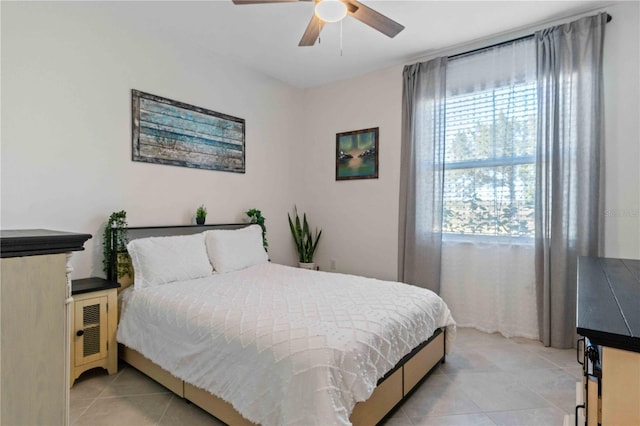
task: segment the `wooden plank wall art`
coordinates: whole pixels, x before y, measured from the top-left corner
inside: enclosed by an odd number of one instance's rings
[[[245,173],[245,120],[235,117],[138,91],[132,89],[132,160],[143,162],[241,173]]]

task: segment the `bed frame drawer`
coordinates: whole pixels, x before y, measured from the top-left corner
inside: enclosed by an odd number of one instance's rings
[[[436,364],[443,359],[445,351],[444,342],[445,333],[439,330],[433,338],[428,341],[424,347],[407,356],[407,360],[401,360],[397,368],[380,382],[369,399],[356,404],[350,418],[353,426],[370,426],[378,423],[386,417],[389,413]],[[185,398],[228,424],[236,426],[243,426],[254,425],[250,421],[241,416],[229,403],[203,390],[193,386],[178,379],[137,352],[121,345],[120,357],[129,364],[152,378],[168,388],[179,396]]]
[[[403,399],[402,388],[402,367],[393,373],[382,382],[374,391],[370,398],[365,403],[361,402],[356,404],[350,418],[353,425],[374,425],[381,421],[390,410]]]
[[[441,333],[435,337],[433,343],[426,346],[405,363],[403,367],[404,379],[404,395],[408,394],[424,377],[444,356],[444,337],[445,333]]]

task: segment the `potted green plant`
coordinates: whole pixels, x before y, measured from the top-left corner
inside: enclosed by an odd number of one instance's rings
[[[288,218],[291,231],[298,254],[299,267],[307,269],[315,269],[315,264],[313,261],[313,257],[321,236],[322,234],[322,230],[315,229],[315,237],[311,232],[305,213],[301,222],[297,211],[297,207],[294,208],[295,219],[294,221],[288,213]]]
[[[196,209],[196,223],[199,225],[203,225],[205,222],[207,211],[206,206],[202,205]]]
[[[261,211],[257,209],[251,209],[246,212],[252,223],[257,224],[261,227],[262,231],[263,246],[266,252],[268,250],[268,242],[266,236],[266,228],[265,223],[266,219],[262,215]]]
[[[103,270],[109,279],[114,281],[131,273],[131,265],[127,258],[127,251],[126,246],[128,242],[128,237],[126,215],[126,211],[121,211],[112,213],[107,222],[103,234]],[[114,260],[112,247],[115,243],[115,251],[116,255]]]

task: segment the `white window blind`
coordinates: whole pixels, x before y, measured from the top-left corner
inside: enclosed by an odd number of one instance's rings
[[[525,49],[521,52],[508,51],[510,58],[502,59],[489,56],[484,64],[480,53],[469,59],[452,60],[448,69],[447,97],[446,106],[444,207],[443,231],[450,234],[533,237],[534,228],[536,122],[537,108],[535,75],[531,72],[536,68],[530,63],[536,59],[532,51]],[[495,68],[495,73],[487,72],[487,68]]]

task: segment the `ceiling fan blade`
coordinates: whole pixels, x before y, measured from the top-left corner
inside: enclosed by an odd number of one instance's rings
[[[355,0],[346,0],[347,6],[348,14],[354,18],[392,38],[404,29],[405,27],[389,18],[374,10]]]
[[[299,43],[299,46],[313,46],[318,38],[321,30],[324,26],[325,22],[320,19],[314,14],[311,19]]]
[[[232,0],[234,4],[239,5],[255,4],[274,3],[294,2],[301,1],[311,1],[309,0]]]

